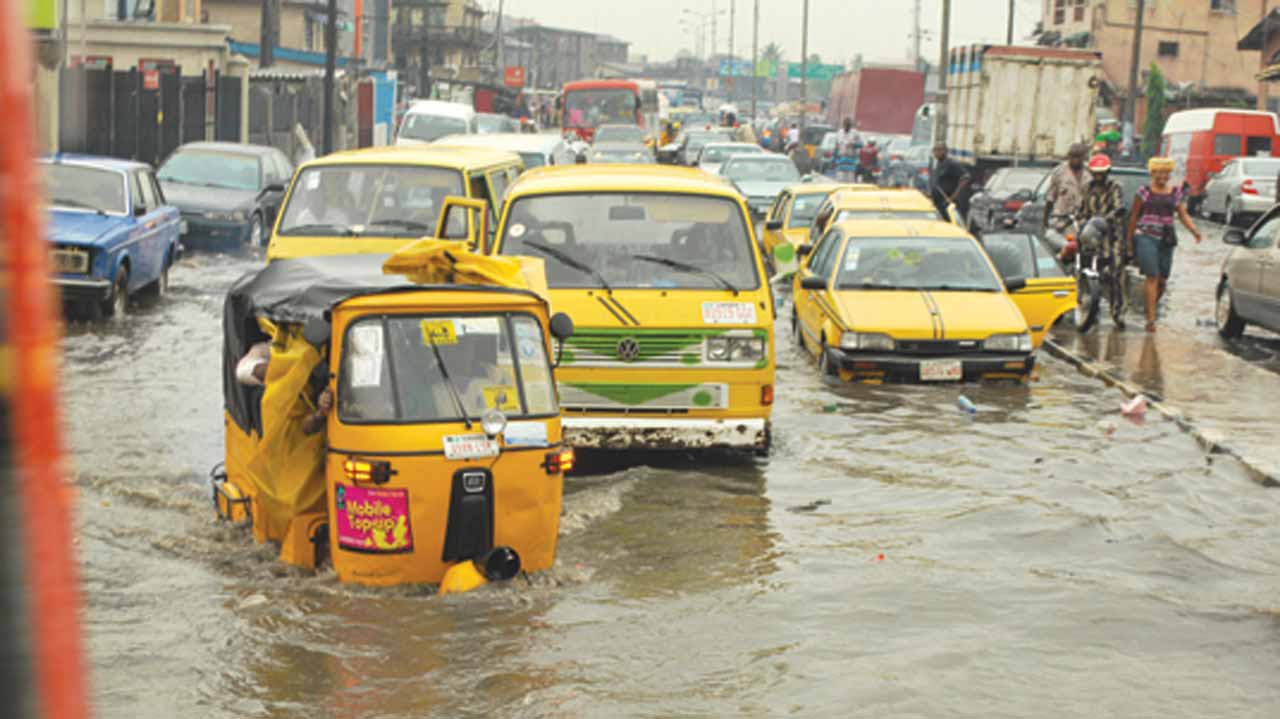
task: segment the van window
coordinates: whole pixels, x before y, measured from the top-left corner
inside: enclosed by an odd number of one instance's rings
[[[1246,154],[1250,156],[1256,156],[1260,154],[1270,155],[1272,148],[1272,138],[1268,136],[1251,136],[1246,139]]]
[[[1242,148],[1241,137],[1234,135],[1217,135],[1214,139],[1214,154],[1218,156],[1238,156],[1242,154],[1241,150]]]
[[[488,224],[490,235],[493,231],[495,226],[495,201],[489,190],[489,186],[483,174],[472,175],[470,182],[472,199],[477,199],[485,202],[488,210]]]

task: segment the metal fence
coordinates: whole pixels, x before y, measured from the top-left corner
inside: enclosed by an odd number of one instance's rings
[[[283,151],[296,164],[306,160],[317,151],[323,132],[323,78],[318,74],[277,74],[258,73],[250,77],[249,104],[249,143],[268,145]],[[342,78],[335,90],[335,108],[334,151],[355,146],[354,104],[351,100],[352,95]]]

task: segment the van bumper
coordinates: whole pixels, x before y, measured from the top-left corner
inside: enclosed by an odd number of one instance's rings
[[[770,443],[770,422],[763,418],[731,418],[727,419],[624,417],[563,417],[562,425],[566,443],[578,449],[647,450],[732,449],[767,451]]]

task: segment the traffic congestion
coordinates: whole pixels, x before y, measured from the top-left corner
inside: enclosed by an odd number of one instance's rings
[[[397,85],[384,129],[312,144],[301,122],[281,141],[230,140],[211,130],[157,159],[76,151],[30,152],[24,167],[41,187],[40,286],[56,295],[58,391],[68,504],[88,702],[99,716],[850,716],[1023,716],[1031,705],[1053,713],[1267,716],[1274,705],[1274,487],[1280,479],[1273,400],[1280,369],[1280,114],[1231,106],[1145,107],[1146,137],[1111,111],[1105,52],[1062,42],[1017,42],[943,46],[948,72],[856,60],[818,83],[803,58],[799,84],[727,77],[605,64],[557,83],[438,80]]]

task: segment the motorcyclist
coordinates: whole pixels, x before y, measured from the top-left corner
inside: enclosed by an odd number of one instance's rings
[[[859,160],[858,175],[860,180],[866,182],[870,182],[874,180],[875,173],[879,165],[879,150],[875,140],[869,140],[862,148],[859,152]]]
[[[1125,223],[1127,208],[1122,187],[1114,180],[1110,178],[1111,160],[1106,154],[1097,153],[1088,161],[1090,180],[1085,186],[1080,204],[1079,225],[1084,228],[1092,218],[1103,218],[1106,222],[1106,233],[1096,250],[1100,252],[1101,265],[1108,267],[1117,272],[1122,272],[1128,261],[1122,234]],[[1112,300],[1111,313],[1117,326],[1122,327],[1125,302],[1124,291]],[[1069,242],[1059,256],[1065,262],[1071,260],[1075,251],[1080,248]]]

